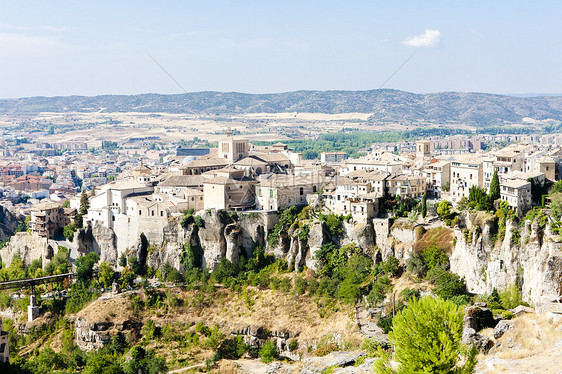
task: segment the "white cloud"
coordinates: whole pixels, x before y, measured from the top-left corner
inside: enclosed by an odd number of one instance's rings
[[[41,51],[54,51],[62,49],[69,46],[55,38],[40,36],[35,36],[19,33],[0,33],[0,50],[7,50],[19,52],[26,52],[35,53]]]
[[[0,28],[16,30],[25,31],[30,29],[27,27],[15,25],[3,23],[0,22]]]
[[[408,46],[415,47],[436,47],[440,43],[441,35],[440,30],[434,30],[426,29],[423,34],[411,37],[402,42],[404,44]]]

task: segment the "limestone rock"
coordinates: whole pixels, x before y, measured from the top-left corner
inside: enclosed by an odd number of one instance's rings
[[[493,333],[494,339],[498,339],[502,337],[507,331],[513,328],[513,322],[506,320],[501,320],[496,326],[493,331]]]
[[[471,346],[475,346],[478,351],[482,353],[487,353],[494,345],[493,341],[487,337],[479,334],[472,328],[467,327],[463,330],[462,341],[463,343]]]

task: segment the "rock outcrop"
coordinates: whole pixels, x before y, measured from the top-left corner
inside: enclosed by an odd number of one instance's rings
[[[493,243],[494,222],[490,220],[477,224],[472,224],[467,218],[467,228],[464,232],[457,228],[454,231],[456,244],[450,257],[451,271],[465,278],[468,290],[474,293],[490,293],[494,288],[502,290],[516,283],[525,301],[533,303],[557,300],[562,296],[562,243],[555,241],[548,224],[544,228],[540,228],[537,222],[526,221],[521,230],[514,221],[508,220],[506,224],[505,237],[500,243]],[[522,238],[516,240],[515,236]]]
[[[8,266],[10,265],[14,256],[20,256],[25,267],[28,266],[36,259],[42,259],[43,267],[45,267],[55,254],[58,248],[56,241],[44,238],[34,233],[23,232],[19,232],[12,236],[10,240],[0,251],[0,256],[3,262]]]
[[[15,232],[17,228],[22,222],[22,220],[13,215],[9,210],[2,206],[0,206],[0,242],[9,239]]]

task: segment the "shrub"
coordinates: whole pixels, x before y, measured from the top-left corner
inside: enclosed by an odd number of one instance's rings
[[[425,297],[421,299],[414,300],[403,310],[396,315],[393,321],[393,329],[389,334],[390,341],[395,347],[394,359],[399,365],[397,370],[392,369],[387,358],[376,362],[375,367],[377,373],[471,373],[476,363],[475,357],[477,352],[475,348],[470,349],[462,344],[463,318],[463,313],[461,309],[451,302],[439,298]]]
[[[526,303],[524,302],[516,284],[514,284],[499,292],[500,303],[505,310],[512,309],[520,305],[526,305]]]
[[[424,260],[421,254],[413,253],[410,258],[409,257],[406,261],[406,268],[408,272],[415,275],[420,277],[424,277],[427,271],[427,268],[425,264]]]
[[[201,261],[202,256],[202,252],[200,248],[196,246],[193,246],[189,243],[185,243],[183,247],[183,251],[180,255],[180,262],[186,271],[192,270],[193,269],[200,268],[202,264]]]
[[[387,293],[392,290],[392,286],[390,281],[387,276],[383,276],[377,278],[375,282],[373,283],[372,288],[370,292],[367,296],[367,301],[372,305],[378,304],[384,300]]]
[[[196,326],[195,331],[196,329],[196,332],[205,336],[209,336],[211,332],[209,328],[202,322],[199,322]]]
[[[274,341],[268,340],[259,350],[259,352],[260,360],[265,363],[269,363],[273,361],[278,358],[278,353],[277,348],[273,342]]]
[[[296,339],[292,339],[289,343],[288,347],[290,352],[292,352],[298,349],[298,341]]]
[[[504,311],[502,311],[501,314],[502,318],[508,320],[513,318],[514,316],[515,315],[511,312],[506,310]]]
[[[202,217],[200,216],[195,216],[194,221],[195,225],[200,228],[204,228],[205,227],[205,223]]]
[[[444,299],[449,299],[455,296],[467,295],[466,284],[462,278],[456,274],[447,271],[442,268],[437,266],[430,271],[427,275],[428,280],[435,285],[433,292],[436,295]]]
[[[418,289],[412,289],[408,287],[406,287],[400,293],[399,295],[403,300],[407,300],[406,301],[411,299],[414,298],[416,299],[420,297],[420,290]]]
[[[154,339],[157,335],[157,328],[153,321],[150,318],[144,325],[142,329],[142,333],[144,337],[148,340],[150,340]]]
[[[389,276],[392,277],[398,276],[400,272],[400,268],[399,261],[395,256],[391,255],[387,258],[387,260],[383,262],[381,266],[383,271]]]
[[[71,223],[71,224],[65,226],[63,230],[63,234],[65,238],[69,241],[72,241],[73,239],[75,231],[76,233],[77,228],[75,223]]]
[[[428,271],[432,270],[436,266],[440,266],[445,267],[448,263],[448,258],[445,252],[440,248],[433,244],[425,249],[422,253],[424,263]]]
[[[301,295],[305,293],[306,293],[307,288],[308,284],[307,280],[303,277],[299,276],[295,278],[294,293],[297,295]]]

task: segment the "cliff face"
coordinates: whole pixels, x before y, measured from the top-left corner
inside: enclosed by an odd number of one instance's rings
[[[8,239],[13,235],[18,225],[22,222],[8,210],[0,205],[0,241]]]
[[[106,261],[118,268],[119,257],[125,252],[130,255],[141,250],[147,254],[147,265],[160,270],[167,264],[183,272],[180,258],[185,242],[201,249],[201,262],[206,269],[214,270],[223,258],[237,262],[241,256],[250,257],[255,246],[260,246],[277,258],[284,258],[297,269],[303,265],[316,270],[315,253],[325,244],[332,242],[341,245],[353,243],[378,261],[394,255],[403,263],[414,250],[421,250],[434,242],[450,249],[451,271],[465,278],[469,291],[475,293],[489,293],[494,288],[500,290],[514,284],[518,285],[525,300],[532,303],[549,302],[562,297],[562,244],[558,236],[553,235],[548,224],[543,229],[535,222],[526,222],[521,229],[512,221],[506,222],[506,234],[501,243],[493,243],[493,236],[497,229],[493,220],[482,218],[484,214],[462,217],[466,229],[440,227],[439,221],[432,224],[409,224],[404,220],[374,219],[365,224],[342,223],[343,235],[334,236],[323,221],[313,220],[308,223],[308,233],[304,235],[304,228],[294,225],[279,232],[278,244],[271,248],[267,242],[267,236],[279,218],[276,213],[242,213],[235,217],[230,216],[225,212],[210,211],[201,213],[202,224],[191,223],[184,228],[180,223],[180,218],[171,220],[164,226],[158,240],[148,232],[144,243],[140,242],[140,234],[136,246],[118,251],[115,234],[112,230],[99,225],[79,230],[75,236],[74,244],[82,254],[93,250],[100,255],[101,261]],[[15,254],[19,253],[27,265],[37,258],[43,258],[44,265],[54,254],[57,248],[56,243],[28,233],[17,233],[0,253],[3,261],[9,264]]]
[[[548,302],[562,298],[562,243],[557,242],[557,236],[552,235],[549,224],[542,230],[536,221],[532,222],[526,221],[520,232],[521,241],[512,240],[520,228],[512,221],[507,221],[505,237],[501,243],[492,243],[493,222],[484,222],[480,230],[467,219],[468,231],[473,234],[467,234],[458,229],[454,230],[456,244],[450,257],[451,271],[465,278],[469,292],[477,293],[489,293],[495,288],[500,290],[514,284],[518,285],[525,300],[531,303]]]
[[[0,256],[3,262],[8,266],[10,265],[14,256],[19,255],[22,259],[24,266],[29,266],[35,259],[43,259],[43,266],[45,266],[56,253],[58,246],[54,240],[50,240],[41,237],[36,234],[24,232],[18,232],[10,238],[10,240],[0,251]]]

